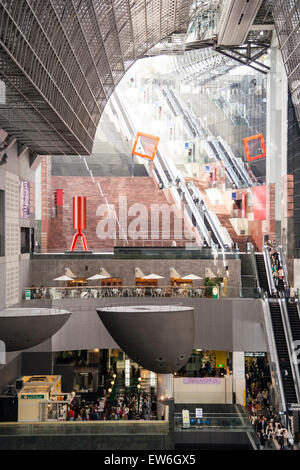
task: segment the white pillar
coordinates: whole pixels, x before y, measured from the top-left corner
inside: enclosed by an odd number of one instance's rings
[[[287,173],[287,113],[288,87],[287,78],[283,62],[276,35],[274,35],[270,49],[270,70],[267,76],[267,109],[266,132],[266,148],[267,152],[266,161],[266,184],[275,184],[275,210],[276,230],[279,243],[280,243],[281,233],[280,224],[282,216],[282,177]]]
[[[243,405],[244,399],[244,391],[246,386],[245,375],[245,361],[244,352],[233,352],[232,355],[233,382],[233,391],[236,395],[236,403]]]
[[[160,401],[163,397],[164,399],[169,398],[173,398],[174,378],[173,374],[157,374],[157,416],[160,420],[164,414],[164,420],[168,420],[168,413],[169,407],[163,405]]]

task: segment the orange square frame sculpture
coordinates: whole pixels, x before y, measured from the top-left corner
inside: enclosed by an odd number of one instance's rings
[[[246,155],[247,161],[253,161],[262,158],[266,157],[266,149],[263,134],[257,134],[259,135],[254,135],[243,139],[243,142]],[[252,157],[249,147],[249,143],[253,141],[258,141],[260,147],[262,152],[258,155],[253,155]]]
[[[152,160],[154,160],[155,155],[157,150],[159,141],[159,137],[158,137],[140,132],[138,132],[132,149],[132,155],[135,155]],[[141,153],[141,152],[136,150],[138,145],[138,143],[140,143],[145,153]],[[138,149],[139,151],[139,146]]]

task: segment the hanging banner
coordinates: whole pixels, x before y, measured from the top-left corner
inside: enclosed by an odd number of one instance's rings
[[[19,210],[20,218],[30,218],[30,182],[23,180],[19,180]]]

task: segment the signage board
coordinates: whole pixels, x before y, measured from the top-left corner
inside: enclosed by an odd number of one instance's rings
[[[31,298],[31,291],[28,289],[26,289],[25,292],[25,298],[26,300],[30,300]]]
[[[189,410],[185,409],[184,409],[182,411],[182,424],[183,428],[190,428],[190,423]]]
[[[183,379],[183,384],[194,385],[202,384],[203,385],[220,385],[221,383],[221,378],[215,377],[202,377],[204,378],[196,377],[186,377],[184,378]]]
[[[44,395],[21,395],[21,399],[43,399],[45,398]]]
[[[266,353],[264,352],[245,352],[245,357],[265,357]]]
[[[23,180],[19,180],[19,210],[20,214],[19,214],[21,218],[30,218],[30,182]]]
[[[196,418],[203,418],[203,408],[196,408],[195,410],[195,414]]]
[[[219,298],[219,287],[215,286],[212,289],[212,298]]]

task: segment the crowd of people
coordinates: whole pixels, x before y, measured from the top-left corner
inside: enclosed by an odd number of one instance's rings
[[[269,369],[268,367],[260,368],[253,361],[249,367],[246,366],[246,380],[247,402],[249,413],[249,419],[257,434],[260,442],[260,449],[271,448],[281,450],[287,450],[291,448],[288,438],[288,432],[287,428],[283,426],[280,417],[275,411],[273,403],[273,393]]]
[[[151,399],[149,394],[142,392],[139,396],[134,393],[128,395],[124,393],[116,396],[112,402],[111,401],[109,395],[103,399],[99,398],[92,404],[87,404],[84,399],[80,400],[77,395],[74,397],[68,411],[68,420],[73,421],[98,420],[150,420],[156,416],[156,401]]]

